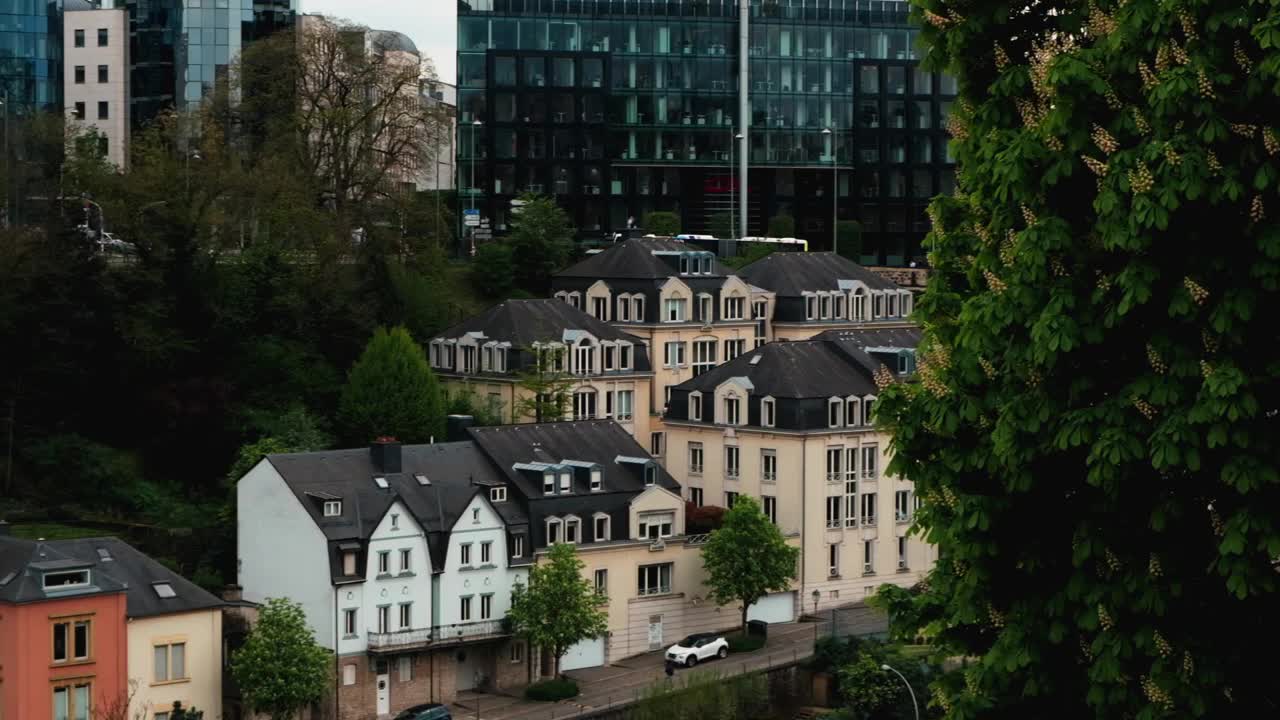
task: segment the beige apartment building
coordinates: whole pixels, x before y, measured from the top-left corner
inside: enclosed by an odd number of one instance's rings
[[[651,424],[650,388],[654,375],[645,341],[552,298],[527,300],[507,300],[442,332],[428,342],[428,357],[448,394],[471,394],[474,403],[499,415],[506,422],[613,419],[641,442],[648,442]],[[555,384],[565,392],[564,416],[536,418],[528,410],[532,393],[530,375]]]
[[[773,311],[771,315],[771,337],[780,340],[805,340],[825,331],[861,328],[910,327],[909,317],[915,303],[912,292],[838,254],[827,252],[813,253],[781,252],[771,254],[743,268],[738,272],[745,282],[774,294]]]
[[[129,35],[128,16],[126,7],[100,8],[83,0],[67,0],[63,13],[64,99],[69,119],[79,129],[97,131],[98,153],[123,170],[127,166],[130,125],[129,88]]]
[[[768,323],[773,311],[773,294],[745,282],[717,260],[714,254],[671,239],[637,238],[621,242],[566,269],[553,277],[553,297],[644,340],[654,369],[650,403],[655,415],[661,414],[672,387],[771,340]]]
[[[860,601],[885,583],[907,586],[916,583],[936,560],[936,549],[908,532],[918,503],[910,480],[886,474],[890,438],[871,423],[877,395],[876,374],[902,381],[914,370],[914,350],[920,335],[916,328],[830,331],[812,340],[771,343],[675,387],[664,420],[665,444],[664,465],[682,487],[690,504],[729,507],[744,493],[754,496],[784,533],[798,533],[803,556],[796,588],[805,611]]]

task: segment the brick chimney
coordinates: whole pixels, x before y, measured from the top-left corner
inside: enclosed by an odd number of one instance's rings
[[[232,603],[237,603],[243,601],[243,588],[235,583],[224,586],[221,596],[224,601]]]
[[[383,436],[374,440],[370,447],[370,452],[372,463],[377,471],[386,474],[401,473],[401,444],[395,438]]]

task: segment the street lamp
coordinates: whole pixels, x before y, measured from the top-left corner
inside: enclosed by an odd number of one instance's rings
[[[469,184],[469,209],[474,210],[476,190],[475,185],[476,145],[476,134],[483,123],[479,118],[472,122],[472,133],[470,153],[471,178]],[[474,226],[469,233],[471,239],[470,248],[470,254],[475,255],[475,230]]]
[[[745,137],[742,133],[737,133],[732,136],[729,151],[730,183],[730,220],[729,234],[730,240],[736,237],[736,226],[734,223],[734,216],[736,200],[736,169],[734,163],[734,153],[735,145]]]
[[[838,165],[836,159],[835,134],[831,128],[824,128],[821,133],[828,138],[830,142],[830,151],[832,162],[832,251],[838,254],[838,235],[837,228],[838,206]]]
[[[916,720],[919,720],[919,713],[918,706],[914,692],[909,682],[902,673],[893,668],[887,664],[881,664],[881,669],[885,671],[890,671],[897,675],[903,682],[906,686],[910,694],[913,704],[914,712]]]

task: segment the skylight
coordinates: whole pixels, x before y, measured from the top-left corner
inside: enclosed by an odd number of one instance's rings
[[[388,489],[389,485],[385,477],[379,476],[373,478],[375,483],[380,489]]]
[[[168,599],[176,597],[176,593],[170,584],[162,582],[160,583],[154,583],[153,588],[159,598]]]
[[[749,362],[749,364],[753,365],[757,365],[760,361],[763,356],[758,354],[753,356]]]
[[[423,474],[416,474],[415,477],[419,485],[424,486],[428,486],[431,484],[429,479]]]
[[[101,561],[106,562],[112,561],[113,559],[108,550],[104,548],[97,548],[97,553]]]

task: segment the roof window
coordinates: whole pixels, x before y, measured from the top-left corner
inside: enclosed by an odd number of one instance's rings
[[[176,598],[176,593],[171,584],[166,582],[153,583],[153,589],[159,598],[165,599]]]
[[[429,486],[432,484],[425,474],[416,474],[415,478],[418,484],[422,486]]]
[[[43,575],[43,587],[47,590],[52,589],[56,590],[59,589],[83,586],[89,584],[89,571],[86,569],[61,572],[48,572]]]
[[[379,476],[372,478],[379,489],[388,489],[389,485],[385,477]]]

